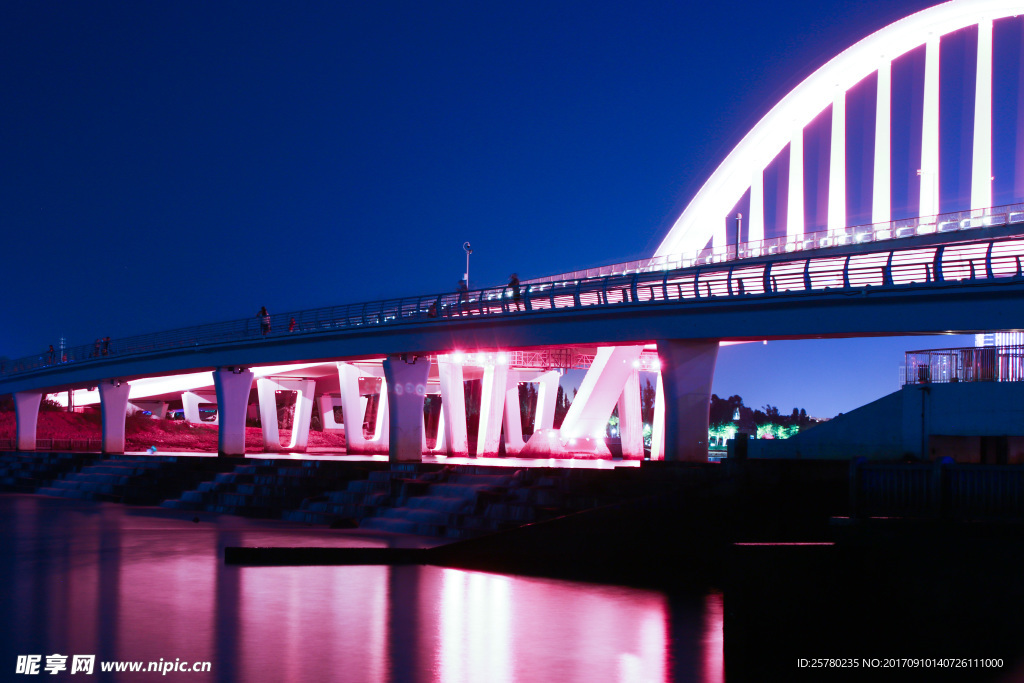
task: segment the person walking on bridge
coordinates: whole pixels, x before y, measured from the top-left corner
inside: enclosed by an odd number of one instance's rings
[[[271,330],[271,321],[270,316],[265,306],[262,306],[256,317],[260,319],[261,335],[266,336]]]
[[[514,273],[510,275],[508,286],[512,291],[513,300],[517,311],[520,311],[521,295],[520,281],[517,274]]]

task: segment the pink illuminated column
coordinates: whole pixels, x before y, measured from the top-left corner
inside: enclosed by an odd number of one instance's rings
[[[245,421],[248,402],[254,376],[252,371],[241,368],[226,367],[215,370],[213,375],[217,398],[219,424],[218,431],[218,450],[220,456],[245,456]]]
[[[125,452],[125,419],[131,386],[128,382],[115,379],[102,381],[98,386],[101,407],[102,423],[102,453],[107,454],[120,454]]]
[[[622,450],[622,459],[631,459],[642,460],[644,455],[643,429],[641,411],[641,394],[639,376],[639,370],[634,367],[624,386],[618,402],[619,424],[619,434]]]
[[[447,456],[467,456],[469,452],[466,421],[463,362],[461,354],[438,355],[438,368],[444,416],[444,441]]]
[[[665,420],[665,459],[698,462],[707,462],[709,418],[709,405],[713,375],[718,351],[718,341],[659,340],[657,344],[664,390]]]
[[[420,462],[422,457],[424,421],[423,411],[430,366],[430,358],[409,356],[391,356],[384,360],[383,365],[387,387],[389,419],[389,461],[394,462]]]
[[[16,417],[17,451],[34,451],[36,447],[36,438],[39,407],[43,393],[35,391],[15,392],[14,397]]]

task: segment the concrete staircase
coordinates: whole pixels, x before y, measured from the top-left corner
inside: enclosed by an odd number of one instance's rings
[[[219,459],[176,456],[134,456],[118,455],[107,457],[82,466],[79,470],[65,473],[48,485],[38,488],[37,493],[51,496],[142,505],[156,505],[168,497],[175,496],[214,476],[226,466]]]
[[[94,453],[78,453],[36,452],[32,453],[16,452],[0,452],[0,492],[34,493],[41,487],[49,485],[52,481],[66,474],[77,471],[102,457]]]
[[[447,466],[442,469],[429,469],[416,465],[401,465],[391,470],[372,472],[366,481],[351,481],[346,488],[304,501],[300,509],[285,514],[284,519],[315,524],[358,526],[363,529],[451,538],[470,538],[603,504],[609,500],[607,496],[594,495],[592,483],[599,476],[587,470],[521,469],[471,466]]]
[[[193,490],[186,491],[177,498],[163,501],[162,508],[215,512],[262,518],[280,518],[287,512],[300,506],[305,499],[323,494],[327,490],[336,489],[354,477],[366,476],[366,468],[351,467],[351,463],[342,463],[320,460],[300,461],[249,460],[234,466],[231,470],[218,474],[210,481],[202,482]]]

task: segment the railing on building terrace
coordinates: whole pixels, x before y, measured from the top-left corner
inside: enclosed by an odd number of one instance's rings
[[[109,356],[127,357],[172,351],[197,350],[221,344],[372,328],[387,325],[424,324],[434,320],[477,320],[482,316],[510,316],[595,307],[615,307],[819,292],[853,292],[869,288],[886,288],[1022,278],[1024,237],[1014,236],[965,243],[901,248],[843,255],[814,252],[774,261],[743,261],[522,285],[519,299],[507,285],[461,293],[449,293],[321,308],[269,316],[269,326],[257,317],[86,344],[0,363],[0,376],[9,376],[67,363],[99,362]]]
[[[735,260],[840,246],[844,246],[934,234],[943,234],[976,229],[1024,223],[1024,204],[1014,204],[983,209],[979,209],[865,225],[847,227],[839,231],[822,231],[795,236],[784,236],[708,248],[696,253],[674,254],[591,268],[528,280],[528,284],[592,278],[632,273],[674,269],[720,263]]]
[[[1024,346],[1012,345],[1008,346],[974,347],[913,351],[906,352],[905,374],[904,384],[915,384],[990,381],[1024,381]]]

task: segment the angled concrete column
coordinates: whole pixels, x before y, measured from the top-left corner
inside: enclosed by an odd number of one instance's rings
[[[660,369],[657,377],[652,432],[651,460],[657,460],[661,461],[665,460],[665,396],[664,383]]]
[[[563,439],[584,437],[605,438],[608,420],[619,397],[643,350],[643,346],[617,346],[613,347],[599,347],[591,367],[587,372],[561,426],[561,435]]]
[[[275,452],[282,450],[280,443],[276,398],[276,391],[285,390],[297,392],[290,441],[286,449],[290,451],[303,451],[307,448],[312,409],[313,397],[315,389],[315,381],[311,379],[275,379],[263,377],[257,380],[257,389],[264,445],[264,451]]]
[[[218,448],[220,456],[245,456],[245,425],[246,411],[254,375],[252,371],[241,368],[217,368],[213,373],[218,409]]]
[[[389,421],[389,462],[418,462],[422,460],[423,427],[423,411],[430,366],[430,361],[428,357],[392,356],[384,360],[383,367],[387,386]]]
[[[128,382],[114,379],[101,381],[98,386],[100,399],[102,426],[102,452],[106,454],[120,454],[125,452],[125,418],[127,411],[129,394],[131,387]]]
[[[152,419],[165,419],[168,403],[164,401],[131,401],[131,404],[135,406],[137,410],[150,411]]]
[[[32,391],[14,393],[16,419],[17,451],[34,451],[36,447],[36,441],[38,414],[42,396],[42,392]]]
[[[552,370],[539,375],[536,380],[539,384],[537,398],[537,403],[534,421],[534,432],[544,429],[549,429],[553,428],[554,415],[556,406],[558,386],[561,376],[558,371]]]
[[[643,429],[641,411],[641,393],[638,369],[633,369],[624,386],[618,402],[619,430],[623,459],[636,460],[643,460],[644,454]]]
[[[659,340],[657,343],[665,398],[665,459],[706,463],[708,452],[709,405],[713,375],[718,351],[718,341]]]
[[[437,432],[435,444],[433,450],[436,453],[447,453],[446,436],[446,417],[443,399],[439,410]]]
[[[346,451],[350,454],[382,454],[388,452],[387,418],[388,408],[386,385],[386,380],[382,382],[381,393],[377,413],[376,429],[373,438],[367,439],[363,433],[363,420],[366,409],[366,400],[360,395],[359,378],[372,376],[355,365],[337,362],[340,386],[340,398],[342,407],[346,441]]]
[[[505,451],[508,456],[518,455],[525,445],[523,440],[521,410],[521,405],[519,395],[519,389],[520,373],[509,370],[504,403],[504,419]]]
[[[334,408],[340,404],[340,398],[329,394],[323,394],[319,399],[319,405],[322,429],[326,431],[344,431],[344,425],[335,421]]]
[[[466,421],[464,377],[463,366],[450,356],[438,356],[438,367],[442,400],[442,408],[445,414],[444,433],[446,452],[447,456],[467,456],[469,452]]]
[[[476,453],[477,457],[494,456],[498,454],[503,411],[508,379],[508,363],[496,361],[494,365],[485,366],[482,381],[480,416]]]
[[[183,405],[183,417],[186,422],[192,424],[200,424],[215,425],[219,424],[221,413],[219,406],[213,421],[207,422],[203,421],[200,416],[199,406],[204,403],[217,405],[217,394],[208,392],[200,392],[184,391],[181,397]]]

